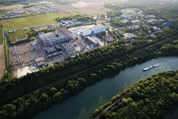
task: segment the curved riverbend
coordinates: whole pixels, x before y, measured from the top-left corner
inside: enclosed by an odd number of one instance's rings
[[[34,117],[34,119],[90,119],[91,113],[97,108],[102,105],[106,103],[115,95],[127,88],[131,85],[139,80],[160,72],[165,71],[174,70],[178,70],[178,57],[163,57],[159,58],[156,58],[148,61],[144,63],[138,64],[132,67],[129,67],[123,70],[118,74],[111,77],[106,78],[98,82],[91,86],[86,88],[82,91],[80,92],[76,95],[71,97],[65,101],[64,101],[60,104],[55,105],[47,110],[42,112]],[[159,63],[159,66],[150,70],[143,72],[143,68],[144,68],[153,64],[156,64]]]

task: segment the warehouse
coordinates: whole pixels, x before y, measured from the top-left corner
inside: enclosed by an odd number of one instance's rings
[[[87,36],[92,34],[92,30],[88,29],[81,31],[81,35],[83,36]]]
[[[100,44],[92,38],[88,36],[87,38],[89,42],[95,46],[98,46]]]
[[[93,34],[102,33],[100,32],[105,32],[106,28],[107,27],[102,25],[99,25],[95,26],[92,28]]]

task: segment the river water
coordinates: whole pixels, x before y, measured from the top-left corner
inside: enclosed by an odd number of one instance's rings
[[[140,80],[138,79],[143,79],[154,74],[164,71],[174,70],[178,70],[178,57],[163,57],[161,58],[156,58],[148,61],[144,63],[138,64],[134,66],[126,68],[116,75],[104,79],[98,82],[91,86],[86,88],[82,91],[77,94],[77,95],[73,96],[60,104],[55,105],[47,110],[40,113],[33,118],[36,119],[90,119],[90,116],[93,111],[100,106],[106,103],[115,95],[127,88],[134,83],[138,81]],[[145,72],[141,71],[144,70],[142,69],[153,64],[156,64],[159,63],[159,66],[155,68]]]

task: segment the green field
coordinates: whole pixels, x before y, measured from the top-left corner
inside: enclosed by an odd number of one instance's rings
[[[3,42],[3,35],[2,30],[3,32],[3,28],[4,27],[0,26],[0,44],[4,43]]]
[[[13,33],[9,33],[9,37],[8,35],[9,40],[11,43],[15,41],[16,41],[16,37],[17,35],[17,39],[21,39],[26,38],[27,33],[31,30],[26,30],[24,31],[16,31]],[[25,34],[26,34],[26,35],[25,36]]]
[[[28,27],[26,28],[37,26],[48,24],[55,23],[55,21],[56,23],[55,18],[60,17],[69,16],[73,14],[56,14],[50,13],[48,14],[43,14],[30,16],[18,18],[13,19],[1,20],[0,23],[4,25],[4,30],[6,31],[13,30],[22,29]]]

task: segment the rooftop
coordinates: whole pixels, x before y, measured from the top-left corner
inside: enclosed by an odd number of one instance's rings
[[[44,57],[40,57],[40,58],[35,59],[35,63],[36,62],[44,61],[46,59]]]
[[[64,27],[58,29],[64,34],[66,35],[73,34]]]
[[[87,39],[91,40],[93,43],[97,44],[99,42],[97,42],[92,38],[88,36]]]

